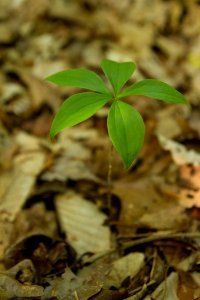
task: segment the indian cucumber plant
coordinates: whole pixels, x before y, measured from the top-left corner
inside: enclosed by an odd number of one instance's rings
[[[102,78],[94,72],[90,70],[82,68],[64,70],[47,77],[47,81],[52,82],[60,86],[67,86],[80,88],[84,88],[91,91],[74,94],[64,101],[54,119],[51,127],[50,134],[52,140],[63,128],[71,127],[89,118],[110,101],[111,103],[108,114],[107,121],[108,135],[113,145],[122,159],[126,169],[130,168],[133,162],[142,146],[144,141],[145,127],[142,117],[139,112],[130,105],[123,101],[126,96],[144,96],[160,100],[171,103],[187,103],[186,98],[173,87],[159,80],[151,79],[142,80],[132,84],[126,88],[122,89],[126,83],[131,77],[136,68],[134,62],[116,62],[105,58],[100,65],[105,75],[110,82],[112,89],[111,91]]]

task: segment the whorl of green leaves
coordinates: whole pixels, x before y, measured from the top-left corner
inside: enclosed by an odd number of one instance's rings
[[[135,64],[132,62],[117,62],[105,59],[101,63],[101,67],[106,77],[110,83],[112,88],[111,92],[101,77],[91,70],[83,69],[72,69],[59,72],[45,78],[49,81],[61,86],[67,86],[71,87],[84,88],[92,91],[79,93],[71,96],[63,102],[53,121],[50,132],[50,137],[53,139],[63,128],[71,127],[87,119],[96,113],[102,107],[111,100],[111,104],[108,115],[107,123],[109,138],[122,159],[126,169],[130,168],[133,162],[142,146],[144,141],[145,129],[142,117],[138,111],[128,104],[122,101],[124,97],[133,95],[151,97],[163,101],[173,103],[187,103],[186,98],[174,88],[162,81],[151,79],[142,80],[131,85],[122,91],[122,88],[131,77],[135,69]]]

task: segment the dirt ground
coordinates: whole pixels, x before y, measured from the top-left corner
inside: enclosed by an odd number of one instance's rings
[[[189,0],[32,0],[0,0],[0,241],[0,299],[103,300],[195,300],[200,299],[200,147],[200,1]],[[105,58],[117,61],[134,61],[138,67],[130,82],[148,78],[158,79],[176,87],[188,100],[190,105],[176,105],[136,96],[127,99],[143,116],[146,128],[144,145],[131,169],[126,172],[119,156],[114,151],[113,160],[111,196],[108,191],[107,180],[110,144],[107,134],[106,120],[108,107],[103,108],[95,116],[79,125],[62,131],[54,141],[50,141],[49,132],[53,118],[62,102],[78,90],[74,88],[59,87],[44,81],[47,76],[64,69],[86,67],[103,76],[98,64]]]

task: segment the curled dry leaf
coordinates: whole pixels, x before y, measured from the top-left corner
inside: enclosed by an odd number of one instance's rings
[[[143,253],[135,252],[136,253],[131,253],[113,262],[111,271],[109,272],[108,276],[107,285],[111,287],[112,286],[119,288],[124,280],[129,277],[132,278],[137,275],[138,272],[140,271],[144,264],[145,255]]]
[[[48,299],[52,296],[52,294],[59,299],[66,300],[76,299],[83,300],[87,300],[91,297],[95,295],[100,291],[102,286],[96,282],[92,284],[90,283],[92,282],[87,279],[89,278],[82,278],[77,276],[68,268],[66,268],[64,273],[62,274],[61,278],[56,278],[51,281],[49,287],[45,288],[43,300]],[[94,280],[95,276],[93,276]]]
[[[0,208],[0,229],[1,233],[0,238],[0,257],[2,257],[4,250],[8,245],[13,224],[12,223],[27,199],[30,195],[32,191],[37,177],[39,173],[43,170],[46,156],[45,152],[40,149],[38,143],[37,139],[32,139],[27,135],[16,135],[16,144],[18,144],[18,148],[19,154],[15,156],[13,160],[13,164],[8,171],[1,175],[5,176],[3,181],[5,184],[0,186],[1,190],[0,193],[1,197]],[[31,139],[33,148],[29,143]],[[19,140],[21,141],[21,148]],[[17,141],[17,137],[20,139]]]
[[[99,211],[97,207],[92,203],[88,201],[78,194],[68,192],[66,194],[58,196],[55,203],[62,229],[66,233],[68,242],[72,245],[79,255],[81,255],[86,252],[95,252],[93,253],[109,250],[110,248],[110,232],[109,228],[103,225],[106,218],[106,215]]]
[[[179,196],[179,200],[181,205],[187,208],[197,207],[200,208],[200,165],[198,166],[183,165],[181,166],[180,167],[180,180],[184,183],[181,189]]]
[[[187,148],[179,143],[165,137],[161,135],[158,136],[159,141],[163,148],[164,149],[170,151],[174,160],[176,164],[180,165],[189,164],[196,165],[196,166],[200,165],[200,154],[193,150],[187,150]]]
[[[181,128],[180,120],[184,120],[185,118],[189,116],[190,112],[189,113],[189,108],[190,107],[186,106],[177,107],[177,105],[173,105],[175,106],[170,106],[166,107],[158,112],[156,115],[157,122],[156,127],[156,133],[158,137],[161,136],[161,138],[164,137],[170,139],[176,138],[183,134],[183,128]]]
[[[156,178],[152,177],[151,180],[148,178],[141,179],[134,182],[127,183],[118,181],[114,188],[114,193],[120,198],[121,202],[121,210],[119,228],[121,235],[132,235],[135,228],[142,227],[151,228],[159,230],[183,230],[188,224],[188,216],[184,213],[184,209],[178,205],[176,201],[160,191],[160,187],[162,183]]]
[[[16,280],[4,274],[0,274],[0,295],[1,299],[12,299],[18,297],[28,298],[33,297],[39,297],[43,296],[44,289],[43,288],[43,287],[35,285],[30,285],[22,284]]]
[[[162,136],[159,136],[159,140],[164,149],[170,151],[172,155],[174,161],[179,167],[179,177],[178,184],[180,189],[178,199],[181,205],[187,208],[197,207],[200,208],[200,154],[193,150],[187,150],[187,148],[179,143],[173,141]]]
[[[4,212],[10,220],[14,220],[14,219],[21,208],[24,204],[31,192],[35,182],[37,176],[42,170],[44,166],[45,158],[45,154],[42,152],[35,152],[30,153],[24,153],[17,156],[16,163],[12,175],[10,179],[10,183],[7,188],[4,192],[3,196],[3,200],[0,204],[0,210],[1,216]]]
[[[162,299],[169,300],[180,300],[177,295],[178,281],[178,274],[174,272],[168,276],[166,280],[161,283],[152,294],[151,297],[153,298],[149,298],[148,296],[143,299],[145,300],[153,299],[160,300],[164,300]]]

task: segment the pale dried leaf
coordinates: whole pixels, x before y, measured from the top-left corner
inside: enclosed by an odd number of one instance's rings
[[[200,164],[200,154],[193,150],[187,150],[187,148],[179,143],[165,137],[161,135],[158,136],[159,141],[163,148],[164,149],[170,151],[174,160],[178,165],[191,164],[195,166],[199,166]]]
[[[33,187],[36,180],[37,175],[41,172],[44,166],[45,158],[45,152],[26,152],[28,153],[19,154],[15,159],[15,164],[14,169],[10,178],[10,182],[7,186],[7,188],[2,196],[3,200],[0,204],[0,211],[1,215],[7,216],[10,220],[14,220],[17,214],[21,208],[24,204],[31,192]]]
[[[92,203],[88,201],[81,196],[77,194],[73,193],[66,193],[66,194],[58,196],[55,203],[62,229],[67,234],[67,239],[77,252],[80,255],[86,252],[95,252],[93,253],[104,251],[110,249],[110,232],[109,228],[103,225],[106,218],[106,215],[99,211],[97,207]]]
[[[168,276],[166,280],[161,283],[152,294],[150,299],[148,296],[144,298],[144,300],[148,300],[154,298],[152,299],[159,300],[164,300],[162,299],[169,300],[181,300],[177,297],[178,279],[178,274],[174,272]]]
[[[159,230],[171,230],[176,229],[177,231],[180,230],[187,230],[189,223],[189,219],[187,215],[184,211],[184,208],[176,204],[175,203],[172,207],[163,209],[160,205],[156,212],[146,213],[139,219],[139,224],[142,226]]]
[[[179,123],[179,118],[184,118],[184,119],[188,117],[190,113],[188,107],[186,106],[177,107],[177,105],[172,105],[174,106],[168,106],[161,110],[156,114],[157,123],[156,128],[156,133],[158,136],[162,136],[166,138],[171,139],[175,138],[181,135],[182,133],[182,129]]]
[[[35,285],[30,285],[22,284],[16,280],[4,274],[0,274],[0,297],[2,292],[3,295],[4,293],[5,298],[2,299],[12,299],[16,297],[21,297],[25,298],[34,297],[40,297],[42,296],[44,291],[43,287]]]
[[[80,180],[89,180],[95,182],[100,182],[100,181],[97,176],[94,175],[89,169],[86,164],[82,161],[77,160],[73,160],[63,156],[62,158],[62,156],[55,160],[55,164],[53,166],[50,170],[45,172],[41,177],[43,180],[50,181],[56,180],[64,182],[70,179],[75,181]]]
[[[180,204],[184,207],[189,208],[196,207],[200,208],[200,166],[189,166],[187,164],[180,166],[180,178],[183,182],[187,183],[182,187],[178,197]]]
[[[177,202],[180,194],[180,189],[176,181],[171,181],[171,184],[166,184],[165,180],[155,175],[153,170],[154,175],[150,173],[149,177],[143,179],[137,180],[133,183],[132,180],[126,183],[123,179],[115,183],[113,192],[121,199],[121,209],[119,226],[121,235],[131,235],[133,228],[144,227],[162,230],[187,230],[190,218],[183,207]],[[168,177],[173,180],[171,172],[170,171]],[[166,164],[165,166],[165,173],[166,171]],[[120,226],[121,222],[123,226]]]
[[[76,294],[78,298],[80,300],[87,300],[91,297],[98,293],[101,289],[101,285],[97,284],[91,284],[91,281],[88,280],[88,278],[81,278],[72,273],[72,271],[68,268],[66,268],[65,272],[62,276],[61,278],[56,278],[50,282],[50,286],[47,287],[44,292],[44,300],[52,296],[53,295],[59,299],[65,300],[69,300],[76,299],[75,296]]]
[[[112,263],[112,268],[108,275],[107,285],[111,287],[112,286],[116,286],[114,287],[119,288],[124,280],[129,277],[132,278],[137,275],[137,274],[141,269],[144,265],[145,256],[143,253],[135,252],[127,255],[117,260]]]

